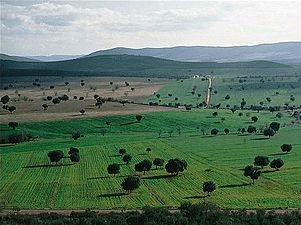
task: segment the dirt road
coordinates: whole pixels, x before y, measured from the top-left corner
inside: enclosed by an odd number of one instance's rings
[[[212,79],[210,76],[208,79],[208,87],[207,92],[206,99],[205,103],[206,101],[206,108],[209,106],[211,97],[212,83]]]

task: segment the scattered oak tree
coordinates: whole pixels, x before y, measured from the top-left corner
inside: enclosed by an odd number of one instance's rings
[[[153,163],[156,167],[157,170],[157,167],[162,167],[164,164],[164,159],[159,158],[155,158],[153,162]]]
[[[265,128],[263,132],[264,135],[269,137],[270,139],[270,137],[275,135],[275,131],[271,128]]]
[[[138,188],[139,188],[140,184],[140,178],[137,176],[130,176],[126,178],[125,178],[123,182],[121,184],[122,188],[128,192],[129,193],[130,193],[134,190]]]
[[[280,147],[283,152],[289,153],[292,149],[292,145],[290,144],[282,144],[284,145],[280,145],[282,146]]]
[[[13,121],[9,122],[8,125],[9,127],[13,128],[14,131],[15,129],[18,125],[18,123]]]
[[[211,193],[216,190],[216,186],[214,182],[212,181],[208,181],[203,183],[203,187],[202,188],[204,193],[204,197],[209,196],[210,196]],[[206,194],[207,192],[207,196]]]
[[[77,131],[73,133],[72,136],[73,139],[76,140],[81,137],[81,135],[79,131]]]
[[[276,122],[272,122],[271,124],[270,122],[269,128],[272,128],[276,133],[280,128],[280,123]]]
[[[143,172],[145,175],[145,172],[150,170],[152,166],[152,162],[151,161],[146,159],[147,160],[144,160],[137,164],[135,164],[135,171],[139,172]]]
[[[50,162],[55,162],[56,164],[64,157],[64,153],[60,150],[55,150],[57,151],[50,151],[48,154],[48,155]]]
[[[46,110],[48,109],[48,105],[46,104],[42,104],[43,109]]]
[[[228,128],[225,128],[224,131],[226,135],[228,135],[230,131]]]
[[[271,161],[270,166],[272,168],[276,169],[278,171],[284,164],[284,163],[282,159],[275,159]]]
[[[126,150],[122,148],[123,149],[119,149],[119,153],[120,155],[124,155],[126,152]]]
[[[113,164],[108,165],[107,170],[109,174],[113,174],[114,176],[119,173],[120,173],[120,165],[115,163]]]
[[[9,102],[10,98],[8,95],[4,95],[6,96],[1,97],[1,101],[3,104],[7,104]]]
[[[182,172],[187,169],[187,162],[185,160],[181,160],[176,158],[174,159],[170,159],[166,165],[165,164],[165,168],[167,172],[168,173],[169,173],[173,175],[178,175],[180,171],[181,172]]]
[[[148,153],[150,153],[152,151],[151,148],[148,147],[148,149],[147,147],[145,151]]]
[[[260,166],[262,169],[264,166],[268,166],[270,161],[268,157],[266,156],[256,156],[254,160],[254,165],[256,166]]]
[[[122,159],[123,159],[124,162],[128,165],[130,162],[132,158],[132,156],[128,154],[125,154]]]
[[[211,130],[211,134],[213,135],[217,135],[219,131],[217,131],[219,130],[215,128]]]
[[[250,166],[246,166],[244,170],[244,176],[249,177],[252,179],[253,183],[254,185],[255,183],[255,179],[256,181],[259,177],[261,173],[258,169],[258,168],[251,165]]]
[[[139,123],[141,121],[143,117],[141,116],[143,115],[136,115],[136,119]]]

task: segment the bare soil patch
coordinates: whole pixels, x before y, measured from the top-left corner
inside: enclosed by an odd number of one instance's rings
[[[68,77],[66,78],[57,78],[35,81],[36,78],[27,78],[27,80],[16,81],[6,80],[6,84],[2,84],[2,86],[12,84],[14,87],[7,90],[0,90],[0,96],[9,95],[11,99],[8,104],[16,106],[16,112],[11,113],[1,107],[0,110],[0,123],[7,123],[8,121],[27,122],[89,117],[93,117],[111,115],[127,114],[168,110],[172,108],[150,106],[138,104],[125,104],[125,106],[116,102],[106,102],[99,108],[95,106],[94,94],[103,97],[111,97],[137,103],[142,103],[150,96],[164,85],[170,81],[166,79],[153,79],[149,80],[145,78],[90,77],[86,78],[74,77]],[[69,96],[69,100],[58,104],[54,104],[50,101],[44,100],[48,95],[54,98],[65,94]],[[46,104],[50,107],[46,110],[43,109],[42,104]],[[79,114],[81,109],[86,110],[84,115]],[[33,84],[33,82],[40,84],[40,88]],[[80,97],[84,97],[84,100],[78,100]],[[83,79],[84,86],[81,85]],[[65,85],[65,81],[70,84]],[[49,87],[53,85],[53,90]],[[73,98],[77,95],[77,99]]]

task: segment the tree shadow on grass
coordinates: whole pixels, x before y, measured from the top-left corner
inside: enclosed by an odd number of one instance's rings
[[[251,183],[243,183],[241,184],[236,184],[222,185],[218,187],[220,188],[231,188],[242,187],[251,185]]]
[[[262,137],[260,138],[253,138],[249,140],[269,140],[269,138],[267,137]]]
[[[140,122],[138,121],[133,121],[131,122],[120,124],[120,126],[124,126],[133,124],[138,123]]]
[[[95,126],[95,128],[105,129],[109,127],[107,126]]]
[[[194,195],[196,196],[191,196],[183,197],[183,199],[203,199],[206,197],[202,195]]]
[[[216,136],[213,135],[204,135],[206,136],[201,136],[201,138],[212,138]]]
[[[112,176],[114,175],[110,176],[106,176],[92,177],[87,178],[88,180],[101,179],[116,178],[121,178],[128,177],[128,175]]]
[[[175,177],[175,175],[171,175],[167,174],[165,175],[159,175],[146,177],[142,177],[142,179],[162,179]]]
[[[273,156],[284,155],[288,155],[288,153],[271,153],[273,154],[269,154],[269,156]]]
[[[65,164],[49,164],[39,165],[35,165],[25,166],[21,168],[40,168],[55,167],[68,166],[75,165],[72,163],[69,163]]]
[[[100,197],[118,197],[128,195],[125,193],[108,193],[106,194],[101,194],[96,197],[102,198]]]
[[[6,147],[15,146],[15,144],[2,144],[1,143],[0,148]]]
[[[264,171],[261,171],[261,173],[272,173],[278,171],[276,170],[268,170]]]

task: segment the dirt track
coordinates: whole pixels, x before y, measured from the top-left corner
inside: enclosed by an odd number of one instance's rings
[[[209,106],[211,97],[212,83],[212,79],[210,76],[208,79],[208,86],[206,98],[206,108]]]

